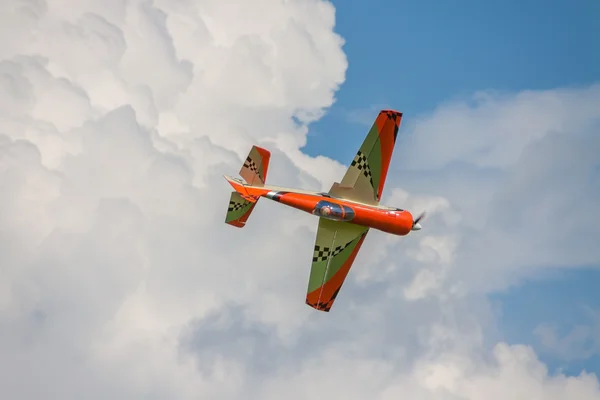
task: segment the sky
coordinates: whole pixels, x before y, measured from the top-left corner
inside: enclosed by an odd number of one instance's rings
[[[352,1],[334,1],[337,12],[336,29],[346,40],[344,49],[350,61],[343,88],[336,95],[336,101],[323,118],[311,126],[304,151],[313,156],[322,154],[344,163],[352,159],[378,108],[393,107],[404,112],[404,124],[411,124],[414,118],[434,112],[437,107],[449,101],[465,99],[480,91],[508,93],[584,87],[600,81],[600,53],[592,50],[600,45],[600,4],[595,1],[553,1],[550,6],[545,1],[467,2],[460,7],[449,3],[376,0],[372,2]],[[552,324],[566,335],[573,326],[592,324],[594,319],[580,307],[587,306],[597,310],[600,302],[596,289],[600,283],[599,260],[588,268],[582,268],[546,278],[534,276],[507,291],[495,292],[493,297],[502,311],[497,317],[504,335],[511,340],[533,345],[551,368],[575,372],[585,369],[599,374],[600,362],[596,356],[565,362],[542,346],[533,331],[539,324]],[[400,181],[409,168],[402,158],[396,158],[392,164]],[[404,188],[412,190],[411,181],[402,182]],[[588,338],[583,347],[596,346]],[[435,185],[426,188],[435,194]],[[597,220],[600,214],[589,215]]]
[[[0,397],[23,399],[198,399],[303,399],[310,398],[454,400],[503,399],[600,400],[600,299],[594,291],[599,277],[600,198],[600,64],[597,2],[504,2],[502,7],[475,1],[444,8],[437,2],[375,2],[307,0],[68,1],[46,0],[32,2],[13,0],[0,4]],[[315,217],[261,199],[244,229],[223,224],[231,189],[222,176],[236,174],[253,143],[272,151],[267,183],[324,190],[341,177],[380,109],[389,107],[405,112],[382,202],[428,215],[421,231],[401,238],[370,231],[331,313],[316,312],[304,303],[316,228]]]
[[[538,0],[523,1],[509,0],[501,3],[474,1],[464,2],[460,8],[449,2],[423,1],[419,2],[376,0],[369,2],[352,0],[336,2],[336,30],[345,38],[344,50],[350,61],[343,88],[336,95],[337,102],[328,110],[327,115],[311,127],[308,143],[304,149],[308,154],[326,154],[344,163],[353,150],[351,145],[340,147],[329,132],[340,129],[359,140],[363,132],[352,124],[353,112],[383,106],[392,106],[402,110],[408,119],[431,112],[440,104],[484,90],[514,93],[526,90],[545,90],[563,87],[577,87],[597,82],[600,68],[600,54],[593,50],[598,47],[600,6],[595,0],[581,0],[576,3],[560,0],[549,2]]]

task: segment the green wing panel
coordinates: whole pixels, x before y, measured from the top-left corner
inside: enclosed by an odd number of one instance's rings
[[[368,232],[369,228],[346,222],[333,221],[320,217],[316,238],[312,263],[309,279],[306,301],[307,304],[315,309],[328,312],[332,306],[342,286],[358,252]]]
[[[403,113],[391,110],[383,110],[379,114],[368,133],[342,180],[338,185],[334,183],[333,191],[338,194],[347,193],[346,197],[369,203],[376,204],[380,201],[394,148],[397,134]],[[348,191],[348,188],[352,188],[354,193]]]

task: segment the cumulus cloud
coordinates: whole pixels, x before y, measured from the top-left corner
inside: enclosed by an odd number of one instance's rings
[[[371,233],[333,313],[316,313],[303,304],[316,220],[273,203],[259,204],[243,231],[222,223],[230,191],[221,174],[237,172],[252,143],[265,145],[273,151],[269,181],[294,186],[326,188],[345,168],[324,157],[314,159],[299,152],[306,140],[307,124],[323,115],[343,80],[347,64],[342,39],[334,32],[335,10],[327,1],[120,1],[12,1],[0,4],[0,394],[5,398],[259,398],[330,396],[395,398],[401,393],[424,399],[475,399],[501,393],[512,398],[599,398],[596,377],[550,377],[530,349],[492,343],[488,335],[492,315],[476,281],[467,279],[477,262],[462,259],[469,211],[462,208],[461,193],[431,186],[429,190],[409,190],[390,179],[387,203],[430,210],[429,231],[402,241],[376,232]],[[565,139],[544,134],[550,123],[526,139],[513,135],[502,144],[498,137],[504,128],[484,109],[469,109],[459,126],[472,133],[482,125],[496,129],[488,141],[494,155],[489,163],[465,153],[444,154],[416,138],[412,146],[428,154],[433,166],[458,159],[500,169],[506,182],[495,199],[510,208],[515,191],[527,185],[515,171],[527,167],[532,181],[546,179],[543,160],[535,148],[525,149],[535,140],[560,140],[547,145],[547,152],[568,148]],[[535,104],[519,112],[546,112],[548,103],[576,106],[596,92],[594,88],[540,101],[534,93],[524,97]],[[593,130],[588,113],[573,116],[581,140],[567,144],[586,151],[581,170],[590,172],[592,149],[586,135]],[[414,129],[420,138],[447,115],[441,110]],[[519,109],[520,102],[512,98],[499,100],[510,109]],[[550,214],[569,200],[565,197],[549,205]],[[519,264],[513,260],[495,271],[510,271]],[[586,182],[582,178],[569,189],[582,191]],[[539,202],[532,190],[528,205]],[[595,252],[581,257],[582,261],[593,259]],[[487,193],[470,201],[478,205]]]
[[[430,116],[420,118],[408,128],[398,147],[398,158],[402,159],[402,170],[393,174],[401,186],[410,191],[443,198],[447,202],[442,216],[453,232],[453,274],[444,273],[453,283],[446,286],[456,288],[466,286],[468,290],[497,291],[533,275],[543,268],[595,266],[600,258],[600,252],[595,240],[599,236],[600,172],[598,168],[600,113],[592,104],[600,103],[600,84],[588,87],[508,94],[485,93],[474,96],[474,101],[455,102],[443,105]],[[436,218],[430,225],[441,226]]]

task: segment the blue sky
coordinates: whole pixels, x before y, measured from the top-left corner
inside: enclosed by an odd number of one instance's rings
[[[559,336],[566,336],[576,325],[590,325],[594,323],[590,311],[598,312],[600,308],[600,297],[598,293],[598,286],[600,282],[600,274],[597,270],[589,269],[580,269],[560,273],[547,278],[529,282],[503,293],[496,294],[490,297],[502,308],[497,317],[505,340],[512,343],[524,343],[532,345],[536,350],[540,358],[546,362],[551,369],[560,370],[570,374],[578,374],[582,369],[600,374],[600,358],[597,354],[588,358],[565,361],[554,356],[541,346],[539,340],[534,334],[535,328],[541,323],[554,325],[558,330]],[[596,343],[586,341],[583,345],[587,349]]]
[[[579,0],[575,4],[569,1],[511,0],[501,2],[465,1],[458,8],[455,2],[375,0],[371,1],[345,0],[333,2],[336,7],[336,30],[346,41],[344,48],[349,60],[349,66],[343,87],[337,94],[337,101],[325,118],[313,125],[305,151],[310,154],[323,153],[344,162],[353,156],[355,143],[364,135],[364,128],[347,120],[345,112],[364,108],[365,104],[390,105],[403,111],[407,121],[416,115],[430,111],[441,102],[479,90],[519,91],[529,89],[548,89],[564,86],[581,85],[598,80],[600,73],[600,54],[597,50],[600,33],[600,3],[594,0]],[[341,131],[353,140],[348,147],[340,147],[334,131]]]
[[[482,90],[507,91],[539,90],[586,85],[600,80],[600,53],[597,49],[600,36],[600,2],[594,0],[566,1],[543,1],[539,0],[491,2],[476,1],[454,2],[425,1],[413,2],[386,0],[369,1],[346,0],[333,2],[337,10],[337,30],[346,40],[345,50],[349,63],[346,80],[337,96],[337,102],[323,119],[311,126],[305,151],[310,155],[324,154],[346,164],[351,160],[368,127],[352,120],[352,115],[361,115],[367,105],[375,107],[367,116],[374,116],[379,107],[392,107],[405,112],[404,125],[417,116],[432,112],[437,105]],[[600,280],[600,273],[593,270],[574,270],[524,284],[492,297],[502,311],[498,316],[501,333],[509,342],[531,344],[551,369],[574,373],[583,369],[600,373],[600,360],[596,357],[566,363],[546,352],[532,331],[541,323],[554,324],[563,335],[578,324],[590,324],[590,317],[583,305],[600,310],[600,296],[596,293]],[[395,159],[394,164],[402,170],[402,160]]]

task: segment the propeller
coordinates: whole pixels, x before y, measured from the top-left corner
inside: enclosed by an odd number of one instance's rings
[[[414,220],[412,230],[414,231],[422,229],[422,227],[419,222],[425,217],[426,213],[424,212],[423,212],[415,219]]]

